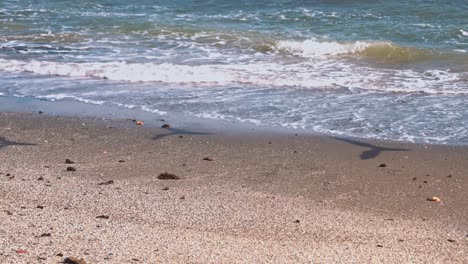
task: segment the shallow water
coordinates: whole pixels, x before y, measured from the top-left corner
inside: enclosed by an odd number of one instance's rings
[[[351,136],[434,143],[468,144],[468,1],[445,1],[443,5],[433,1],[422,0],[404,1],[285,1],[196,1],[140,1],[134,5],[122,0],[104,1],[65,1],[7,0],[0,3],[0,96],[31,96],[52,100],[73,99],[89,103],[117,105],[129,108],[137,108],[163,115],[180,114],[205,118],[247,122],[262,126],[283,127]]]

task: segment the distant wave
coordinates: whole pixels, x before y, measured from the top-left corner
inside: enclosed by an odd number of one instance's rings
[[[150,24],[145,24],[136,29],[131,25],[109,28],[110,32],[115,33],[115,39],[93,39],[97,36],[92,36],[85,32],[77,33],[58,33],[0,36],[1,48],[21,53],[43,53],[88,52],[93,53],[93,49],[102,50],[104,44],[108,44],[108,49],[112,49],[114,44],[118,43],[130,33],[138,35],[144,39],[157,39],[163,42],[161,50],[179,47],[184,43],[187,47],[212,48],[221,52],[228,50],[242,53],[251,52],[258,52],[266,54],[284,54],[307,58],[344,57],[360,58],[384,65],[402,63],[410,63],[434,60],[459,59],[460,54],[467,50],[457,48],[456,54],[450,52],[403,46],[387,41],[375,41],[369,40],[365,41],[343,42],[323,40],[314,38],[304,40],[290,39],[280,39],[251,32],[228,31],[222,32],[214,30],[201,30],[190,27],[166,27],[156,28]],[[468,36],[468,32],[460,29],[456,36]],[[468,56],[463,59],[468,61]]]

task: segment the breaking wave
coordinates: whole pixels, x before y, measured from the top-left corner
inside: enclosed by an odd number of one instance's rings
[[[276,42],[276,48],[280,51],[287,52],[296,55],[313,58],[317,58],[333,56],[354,56],[370,60],[379,63],[393,64],[398,63],[407,63],[425,61],[429,60],[448,59],[455,56],[448,53],[444,54],[424,49],[400,46],[389,42],[373,42],[359,41],[347,43],[316,41],[318,40],[310,39],[303,41],[298,41],[284,40]]]
[[[364,67],[328,60],[322,62],[291,64],[284,65],[272,62],[253,62],[249,64],[219,64],[183,65],[168,63],[159,64],[155,63],[98,62],[78,63],[42,61],[33,60],[27,61],[0,59],[0,71],[9,72],[24,72],[48,76],[84,77],[117,81],[138,82],[155,82],[195,86],[227,86],[246,85],[256,87],[288,87],[322,89],[360,89],[384,92],[445,94],[467,94],[467,84],[464,75],[442,71],[436,71],[416,72],[411,70],[393,71],[379,71],[372,68]]]

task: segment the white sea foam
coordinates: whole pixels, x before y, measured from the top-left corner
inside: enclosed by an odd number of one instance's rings
[[[460,29],[460,33],[464,36],[468,36],[468,32],[463,30],[464,29]]]
[[[84,98],[77,96],[61,93],[63,94],[51,94],[49,95],[37,96],[37,98],[46,99],[52,101],[66,99],[70,99],[90,104],[101,105],[105,103],[105,101],[99,100],[93,100]]]
[[[467,94],[466,84],[463,80],[464,76],[446,71],[429,71],[424,74],[409,70],[377,70],[373,68],[362,67],[336,60],[318,60],[295,64],[284,65],[276,63],[257,62],[248,64],[211,64],[190,66],[165,63],[161,64],[151,63],[100,62],[86,63],[70,63],[43,61],[25,61],[0,59],[0,71],[15,72],[26,72],[43,75],[77,77],[87,77],[117,81],[140,82],[156,82],[177,84],[201,87],[237,86],[235,85],[259,87],[291,87],[317,89],[361,89],[385,92],[445,94]]]
[[[167,112],[159,110],[159,109],[152,108],[147,106],[141,106],[141,108],[144,112],[145,111],[158,114],[159,115],[166,115],[167,113]]]

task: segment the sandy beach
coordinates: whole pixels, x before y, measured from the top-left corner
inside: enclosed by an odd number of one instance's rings
[[[403,263],[465,263],[468,258],[468,212],[467,208],[468,172],[468,151],[467,147],[422,145],[342,139],[298,134],[268,134],[259,132],[231,134],[158,128],[135,125],[134,120],[54,116],[35,113],[0,113],[0,263],[59,263],[70,256],[92,263],[265,263]],[[164,172],[176,175],[180,179],[157,179]],[[427,201],[431,197],[439,197],[441,202]]]

